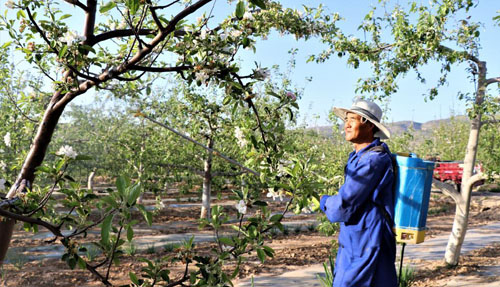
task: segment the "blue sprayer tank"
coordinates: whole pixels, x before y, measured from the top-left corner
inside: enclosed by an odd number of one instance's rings
[[[395,157],[397,165],[397,170],[395,194],[395,213],[394,218],[396,238],[397,242],[414,243],[420,243],[424,241],[426,226],[426,221],[429,203],[432,180],[433,176],[434,162],[422,160],[412,153],[410,156],[403,156],[396,154]]]

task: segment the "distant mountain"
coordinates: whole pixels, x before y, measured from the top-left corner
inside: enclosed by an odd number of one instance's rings
[[[429,133],[440,125],[445,124],[451,121],[451,118],[446,118],[448,119],[433,120],[423,123],[416,122],[412,121],[401,121],[390,123],[385,123],[393,135],[398,135],[406,131],[411,128],[416,131],[424,133],[424,134]],[[316,132],[321,135],[328,137],[332,136],[332,126],[318,126],[308,128],[308,129]],[[469,121],[465,116],[458,116],[453,119],[463,121]]]

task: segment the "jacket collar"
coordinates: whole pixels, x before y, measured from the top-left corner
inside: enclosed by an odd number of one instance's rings
[[[379,138],[375,138],[369,145],[364,148],[360,150],[356,153],[356,151],[351,152],[349,160],[351,162],[356,159],[360,157],[364,153],[371,148],[375,146],[381,145],[381,142]]]

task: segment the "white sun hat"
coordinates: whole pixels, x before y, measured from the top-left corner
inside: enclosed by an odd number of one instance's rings
[[[390,138],[390,133],[389,129],[380,122],[382,115],[382,111],[380,107],[375,103],[367,100],[357,99],[353,104],[350,109],[344,108],[334,107],[333,110],[334,114],[341,118],[342,120],[346,120],[346,113],[354,113],[359,115],[365,118],[376,126],[379,130],[373,136],[382,139],[386,139]]]

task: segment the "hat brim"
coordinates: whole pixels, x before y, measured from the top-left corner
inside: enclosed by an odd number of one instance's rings
[[[357,114],[365,118],[372,123],[379,129],[373,136],[382,139],[389,139],[390,137],[390,132],[388,128],[386,127],[381,123],[372,119],[366,114],[365,114],[361,111],[334,107],[333,110],[334,114],[340,118],[344,121],[345,121],[346,115],[348,113],[352,113]]]

